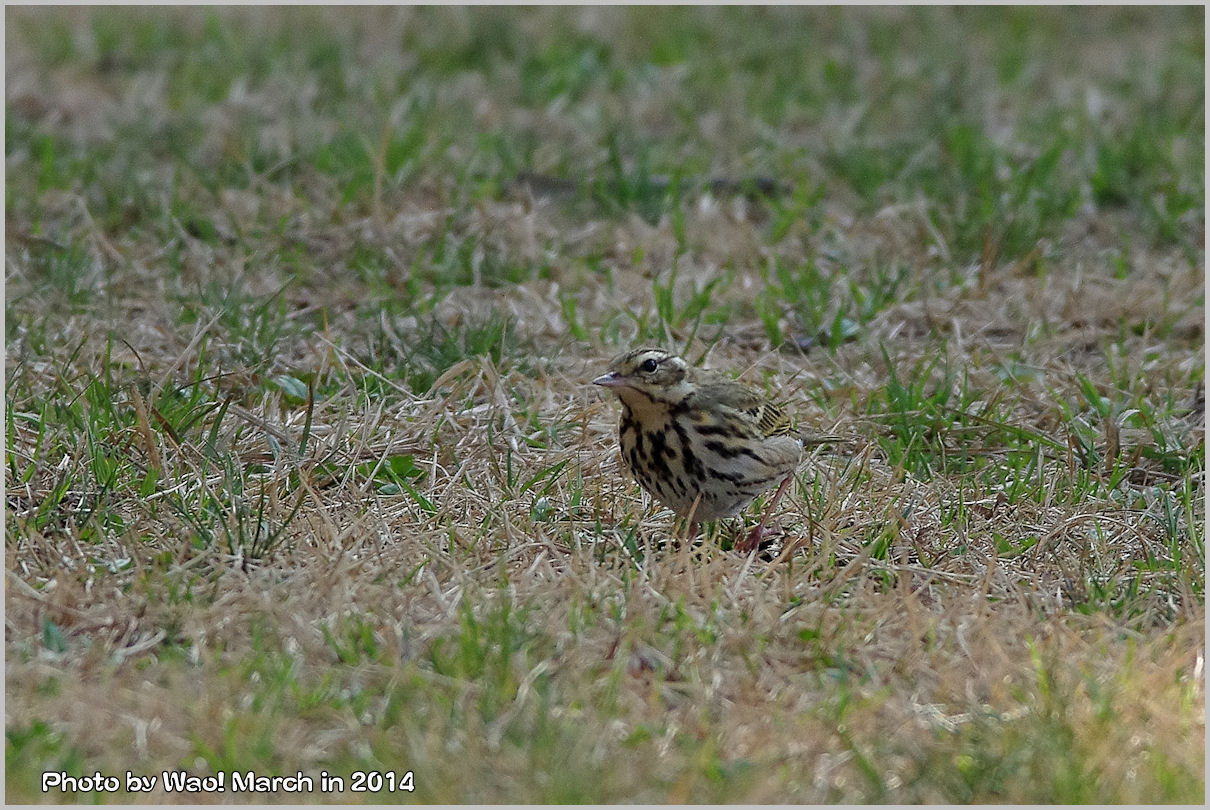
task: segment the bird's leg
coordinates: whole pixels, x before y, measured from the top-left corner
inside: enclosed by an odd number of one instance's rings
[[[698,522],[694,519],[701,500],[700,492],[692,504],[686,518],[687,533],[686,540],[691,542],[697,537]]]
[[[742,553],[750,552],[758,548],[766,533],[764,526],[776,505],[793,478],[791,473],[781,484],[762,515],[758,524],[745,538],[734,545],[733,549]]]

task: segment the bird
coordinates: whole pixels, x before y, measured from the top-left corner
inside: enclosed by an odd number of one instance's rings
[[[790,415],[785,408],[748,387],[720,373],[693,367],[682,357],[660,348],[648,347],[631,350],[612,359],[607,372],[591,381],[615,394],[623,405],[618,435],[623,461],[642,488],[689,523],[689,537],[695,537],[698,523],[736,515],[769,489],[779,486],[755,529],[732,547],[745,553],[760,548],[766,521],[793,478],[803,454],[803,443],[793,435]]]

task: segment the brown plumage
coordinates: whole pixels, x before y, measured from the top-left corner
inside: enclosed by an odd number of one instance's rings
[[[738,514],[761,494],[781,484],[759,525],[735,548],[748,551],[759,544],[766,518],[788,485],[802,457],[802,443],[791,434],[791,420],[784,409],[749,388],[719,374],[690,367],[684,359],[659,348],[641,348],[615,357],[607,373],[592,381],[613,391],[624,406],[618,435],[625,463],[643,488],[691,524]]]

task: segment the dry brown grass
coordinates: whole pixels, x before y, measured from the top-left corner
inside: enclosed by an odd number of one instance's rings
[[[1139,223],[1118,213],[1082,212],[1026,257],[950,257],[924,202],[887,205],[870,215],[842,193],[768,241],[769,207],[738,197],[687,200],[682,222],[583,213],[576,203],[514,191],[471,199],[440,167],[397,185],[379,172],[368,196],[344,205],[339,179],[315,170],[212,191],[187,170],[169,193],[172,159],[152,160],[147,188],[195,199],[165,230],[144,218],[128,229],[87,184],[42,191],[9,176],[8,259],[6,538],[6,746],[9,800],[44,801],[35,780],[45,769],[108,773],[414,770],[417,800],[440,802],[1194,801],[1204,763],[1204,421],[1193,403],[1204,369],[1202,233],[1193,262],[1179,244],[1117,235]],[[670,325],[677,348],[788,398],[807,431],[846,439],[814,450],[779,520],[785,536],[775,560],[669,541],[673,523],[643,500],[615,455],[616,406],[586,385],[618,347],[651,338],[653,283],[671,284],[678,307],[715,280],[707,323]],[[173,120],[162,73],[152,66],[81,80],[79,63],[51,64],[10,25],[7,60],[9,113],[74,143]],[[836,348],[775,351],[754,302],[776,260],[852,279],[883,263],[907,269],[897,298]],[[275,145],[339,127],[278,73],[243,97],[213,103],[191,159],[221,168],[252,108]],[[510,109],[482,76],[458,72],[449,85],[479,123],[543,128],[552,141],[534,156],[542,171],[590,148],[574,115]],[[504,317],[506,350],[434,368],[431,389],[416,393],[401,370],[434,322],[454,331]],[[889,411],[885,394],[892,372],[921,388],[980,391],[961,426]],[[422,271],[440,239],[473,246],[472,268],[545,267],[516,282],[477,278],[450,288]],[[605,94],[597,114],[664,125],[679,85],[668,73],[627,110]],[[83,251],[83,305],[37,269],[48,240]],[[347,28],[321,12],[341,38],[394,41],[414,18],[375,10]],[[158,790],[130,801],[381,801],[377,795],[182,796]],[[897,415],[936,453],[931,476],[890,456],[913,448],[895,432]],[[384,487],[374,468],[410,455],[418,497]],[[200,390],[199,420],[182,428],[160,393]],[[390,262],[380,286],[370,284],[351,258],[368,245]],[[318,397],[300,401],[270,382],[284,373],[313,383]],[[618,17],[585,9],[577,31],[625,30]],[[111,488],[98,486],[97,457],[111,458],[122,476]],[[1090,379],[1116,410],[1103,421],[1082,385]],[[84,42],[88,15],[74,10],[56,16]],[[1008,472],[999,479],[964,471],[959,456]],[[778,321],[785,338],[803,337],[788,303]],[[111,395],[113,419],[85,394],[91,384]],[[10,154],[10,172],[32,172],[35,159]],[[521,27],[540,39],[544,17],[534,11]],[[278,16],[257,11],[249,24],[276,30]],[[1148,428],[1135,427],[1125,409],[1145,410]],[[1192,461],[1178,474],[1166,462],[1180,453]],[[239,292],[215,303],[209,288]],[[281,290],[282,310],[261,306]],[[98,183],[124,170],[101,166]]]

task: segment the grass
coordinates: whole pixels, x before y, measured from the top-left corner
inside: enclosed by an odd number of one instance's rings
[[[1201,9],[435,8],[13,9],[6,12],[6,798],[18,802],[146,801],[1200,803],[1204,801],[1204,13]],[[703,543],[674,543],[671,516],[652,507],[618,465],[615,404],[587,385],[617,351],[658,342],[786,399],[814,443],[779,516],[781,548],[753,560],[727,550],[740,523],[716,525]],[[302,773],[316,780],[313,792],[246,793],[233,778]],[[115,792],[43,791],[44,774],[87,775],[121,776]],[[183,791],[163,774],[225,779],[224,793]],[[136,793],[125,772],[158,781]]]

